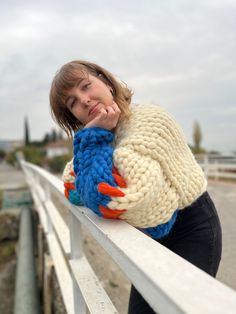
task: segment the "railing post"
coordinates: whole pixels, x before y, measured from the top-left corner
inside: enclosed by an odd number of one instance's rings
[[[215,158],[214,163],[214,167],[215,171],[214,178],[216,180],[218,180],[219,176],[219,164],[217,160]]]
[[[209,159],[207,154],[205,154],[204,157],[204,172],[207,180],[208,178],[208,172],[209,168],[208,170],[209,166]]]
[[[70,222],[69,226],[70,230],[70,234],[71,254],[71,259],[78,259],[82,257],[83,255],[83,240],[81,223],[79,221],[70,210],[69,212],[70,218]],[[86,304],[76,280],[72,274],[73,287],[74,311],[75,314],[86,314]]]

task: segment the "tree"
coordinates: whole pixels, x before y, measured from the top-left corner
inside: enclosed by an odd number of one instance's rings
[[[27,117],[25,117],[24,124],[24,142],[25,146],[28,146],[30,143],[30,139],[29,130],[28,121]]]
[[[6,154],[6,152],[4,150],[0,149],[0,161],[5,158]]]
[[[43,139],[43,143],[46,144],[50,141],[50,134],[48,133],[46,133]]]
[[[57,141],[57,133],[55,129],[52,129],[51,136],[51,141],[53,142]]]
[[[57,137],[59,140],[63,140],[63,134],[62,130],[59,130],[58,133]]]
[[[200,126],[198,122],[196,120],[194,123],[193,133],[193,137],[194,149],[197,151],[195,152],[200,152],[201,143],[202,139],[202,134]]]

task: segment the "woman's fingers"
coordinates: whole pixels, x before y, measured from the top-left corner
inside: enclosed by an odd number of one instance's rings
[[[99,127],[111,130],[115,128],[118,122],[119,118],[121,112],[118,106],[114,101],[111,105],[101,108],[99,112],[96,117],[85,126],[86,127]]]

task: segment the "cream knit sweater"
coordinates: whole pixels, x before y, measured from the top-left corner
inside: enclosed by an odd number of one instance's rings
[[[203,173],[196,161],[188,146],[184,135],[172,116],[159,106],[155,105],[134,105],[132,110],[133,114],[129,121],[120,122],[117,128],[115,135],[113,161],[115,166],[126,180],[127,188],[119,188],[125,193],[125,197],[112,197],[112,201],[108,203],[108,207],[114,209],[126,209],[127,211],[119,217],[125,220],[132,225],[141,228],[154,227],[169,221],[176,209],[183,209],[195,201],[206,189],[207,183]]]

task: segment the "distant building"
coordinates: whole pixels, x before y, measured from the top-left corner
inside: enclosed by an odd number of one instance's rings
[[[46,153],[46,157],[51,158],[58,156],[60,156],[64,155],[69,154],[69,150],[67,141],[63,140],[58,140],[54,142],[49,142],[44,148]]]
[[[14,150],[19,147],[22,147],[23,145],[23,141],[21,140],[0,140],[0,150],[2,150],[8,153],[9,152],[13,151]]]

